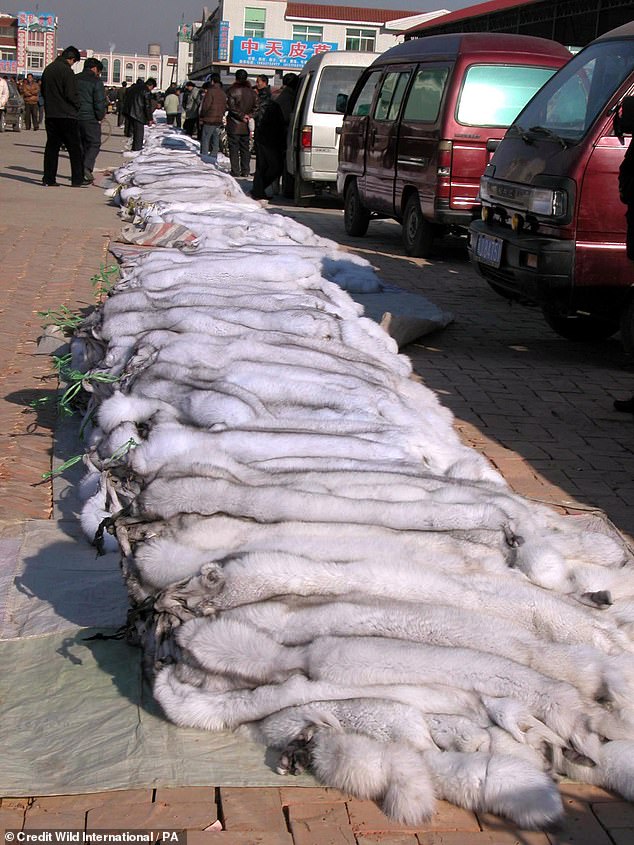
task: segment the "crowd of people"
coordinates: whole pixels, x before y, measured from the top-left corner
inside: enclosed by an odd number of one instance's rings
[[[256,165],[252,195],[256,199],[265,199],[271,196],[283,172],[288,127],[295,100],[299,78],[294,72],[285,74],[280,89],[272,89],[267,74],[258,75],[252,86],[245,69],[235,71],[235,80],[225,91],[219,74],[213,72],[199,89],[193,81],[187,81],[183,87],[172,85],[166,90],[163,102],[167,123],[182,129],[187,135],[199,137],[202,155],[217,156],[221,146],[221,137],[225,131],[232,176],[237,178],[250,176],[251,155],[255,152]]]
[[[272,88],[267,74],[258,75],[252,86],[244,69],[236,70],[234,82],[225,89],[219,74],[213,72],[200,87],[189,79],[183,86],[171,85],[162,96],[158,95],[156,79],[139,79],[133,84],[123,81],[119,88],[106,88],[101,80],[104,65],[96,58],[85,59],[81,73],[76,74],[72,67],[82,58],[76,47],[69,46],[45,68],[39,81],[30,72],[16,84],[24,102],[24,120],[26,128],[37,131],[43,123],[47,133],[42,184],[56,187],[59,154],[62,147],[68,151],[71,167],[71,186],[81,187],[92,183],[95,164],[101,145],[101,124],[109,111],[116,112],[118,125],[130,139],[132,151],[142,149],[145,126],[154,124],[154,112],[159,105],[165,109],[167,123],[200,140],[202,155],[218,156],[224,135],[233,177],[249,177],[251,170],[251,157],[254,152],[256,164],[252,192],[253,198],[260,200],[270,198],[277,188],[284,169],[287,131],[295,100],[299,78],[296,73],[286,73],[279,89]],[[9,96],[6,78],[0,77],[0,108],[4,107]]]

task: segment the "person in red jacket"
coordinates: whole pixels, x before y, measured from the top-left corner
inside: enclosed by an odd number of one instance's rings
[[[25,106],[25,127],[27,130],[31,129],[31,124],[34,131],[39,130],[39,108],[38,103],[40,91],[40,85],[34,78],[32,73],[28,73],[22,85],[22,94]]]
[[[203,85],[204,94],[200,111],[201,137],[201,155],[208,155],[217,156],[219,151],[220,133],[225,113],[227,109],[227,98],[222,88],[220,75],[216,73],[211,75],[210,80]]]
[[[235,177],[248,177],[250,173],[250,137],[249,122],[254,112],[256,104],[256,94],[248,80],[247,73],[244,69],[240,69],[235,72],[235,81],[227,91],[227,105],[228,111],[226,127],[231,165],[231,174]]]

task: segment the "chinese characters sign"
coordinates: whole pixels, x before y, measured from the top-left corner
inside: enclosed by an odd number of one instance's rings
[[[339,44],[335,42],[306,42],[289,39],[257,38],[238,36],[233,38],[232,64],[242,64],[254,66],[268,66],[294,68],[301,68],[311,58],[317,54],[336,50]]]
[[[0,73],[5,74],[17,74],[18,70],[18,64],[16,60],[0,60]]]
[[[220,21],[218,26],[217,43],[217,60],[221,62],[225,62],[229,60],[229,21]]]
[[[21,11],[17,13],[17,24],[19,29],[25,29],[30,27],[37,26],[41,29],[46,30],[54,30],[56,25],[56,17],[51,13],[36,13],[28,11]]]

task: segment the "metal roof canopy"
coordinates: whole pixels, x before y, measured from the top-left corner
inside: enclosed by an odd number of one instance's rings
[[[408,39],[444,33],[467,32],[502,32],[536,36],[551,39],[570,46],[582,46],[611,30],[631,22],[634,12],[632,0],[529,0],[523,4],[513,0],[491,0],[440,17],[405,32]]]

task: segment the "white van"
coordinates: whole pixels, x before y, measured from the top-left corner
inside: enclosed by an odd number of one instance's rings
[[[344,116],[337,108],[337,99],[339,94],[350,95],[361,73],[380,54],[372,52],[334,51],[316,55],[307,62],[301,71],[295,107],[290,120],[286,159],[285,194],[290,195],[291,185],[296,205],[308,205],[311,198],[324,193],[336,194],[336,183],[340,129]]]

